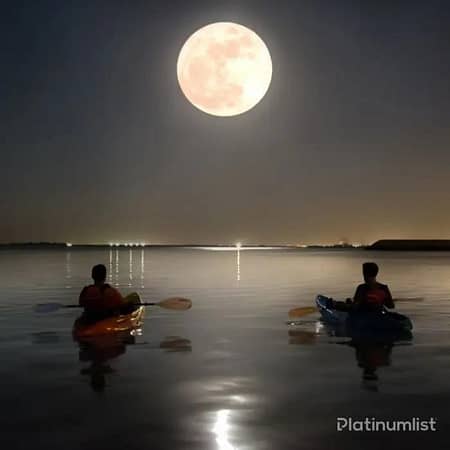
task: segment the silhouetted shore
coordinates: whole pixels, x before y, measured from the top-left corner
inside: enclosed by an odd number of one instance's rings
[[[378,250],[401,251],[450,251],[450,240],[403,240],[397,239],[399,240],[380,240],[367,247],[368,250]]]

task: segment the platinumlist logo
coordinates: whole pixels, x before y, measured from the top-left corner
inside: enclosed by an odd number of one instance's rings
[[[350,417],[338,417],[336,423],[337,432],[431,432],[437,431],[437,419],[433,417],[426,419],[422,419],[416,417],[404,420],[380,420],[373,417],[368,417],[361,419],[354,419]]]

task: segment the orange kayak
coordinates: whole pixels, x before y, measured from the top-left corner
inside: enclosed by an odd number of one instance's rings
[[[73,335],[75,339],[109,335],[132,330],[142,325],[145,310],[145,306],[138,306],[135,310],[129,313],[109,317],[95,321],[90,320],[84,315],[80,316],[75,322],[73,328]]]

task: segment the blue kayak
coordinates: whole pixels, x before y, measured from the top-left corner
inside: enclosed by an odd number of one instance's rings
[[[323,322],[334,327],[343,328],[348,332],[348,334],[365,332],[370,333],[380,333],[378,334],[407,331],[411,331],[413,327],[411,320],[407,317],[401,314],[384,310],[380,312],[370,312],[338,310],[333,308],[331,299],[319,294],[316,298],[316,304],[321,316]]]

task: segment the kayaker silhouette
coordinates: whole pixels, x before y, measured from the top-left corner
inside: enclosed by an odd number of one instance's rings
[[[390,290],[387,285],[378,282],[377,277],[379,270],[378,265],[373,262],[365,262],[362,266],[363,277],[365,282],[357,287],[353,300],[354,307],[359,310],[379,312],[384,307],[389,308],[393,308],[395,307]]]
[[[368,312],[381,312],[385,307],[390,309],[395,308],[391,293],[388,286],[377,281],[377,277],[379,270],[378,264],[371,262],[364,262],[362,268],[364,283],[358,285],[353,298],[353,302],[349,297],[345,302],[328,299],[327,304],[327,308],[345,311],[349,311],[353,310]]]
[[[94,284],[89,285],[84,287],[79,296],[79,304],[85,308],[85,312],[90,316],[97,318],[105,317],[119,311],[123,312],[124,306],[126,306],[128,302],[122,296],[119,291],[105,282],[107,273],[106,268],[103,264],[93,266],[91,274]]]

